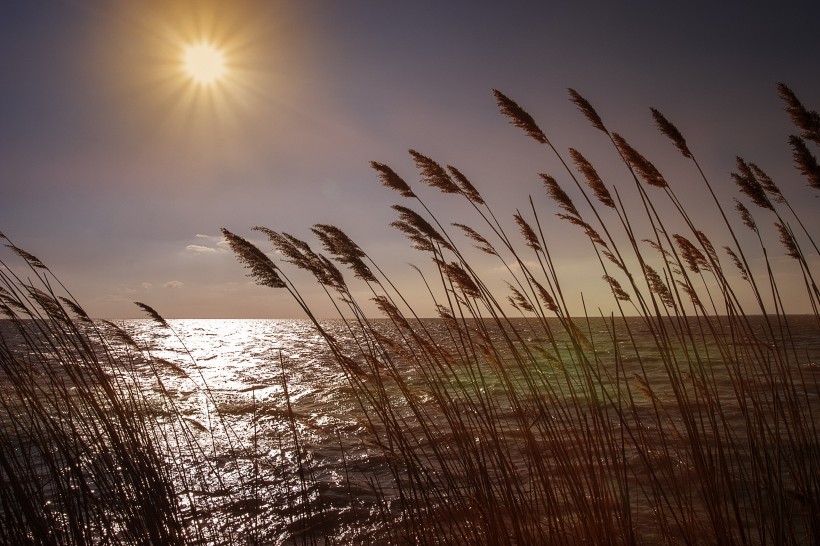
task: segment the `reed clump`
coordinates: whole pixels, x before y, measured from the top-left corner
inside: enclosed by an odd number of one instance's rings
[[[622,174],[599,168],[574,147],[563,153],[518,102],[495,90],[500,113],[557,160],[558,172],[533,173],[536,193],[505,222],[463,170],[410,149],[420,183],[412,184],[386,164],[371,162],[376,178],[402,198],[393,225],[425,260],[415,271],[429,301],[423,302],[393,280],[375,258],[337,226],[316,223],[311,229],[321,251],[294,235],[256,226],[275,251],[275,258],[241,236],[223,228],[226,242],[260,285],[285,292],[298,304],[326,347],[323,364],[339,374],[345,420],[317,427],[292,389],[290,362],[280,353],[266,379],[233,394],[212,388],[173,324],[150,306],[137,301],[154,329],[127,330],[122,323],[92,320],[39,259],[3,238],[25,273],[3,260],[0,267],[0,515],[0,543],[23,544],[812,544],[820,540],[819,293],[814,279],[819,253],[813,234],[789,203],[802,197],[791,185],[780,187],[760,166],[739,156],[727,180],[738,187],[735,205],[727,208],[698,162],[695,146],[657,108],[650,111],[656,127],[693,167],[685,182],[668,175],[618,133],[611,130],[590,102],[573,89],[569,98],[592,127],[605,135]],[[587,249],[612,300],[588,302],[562,270],[561,247],[550,238],[552,222],[569,223]],[[786,138],[805,192],[817,192],[817,118],[786,85],[777,88],[798,134]],[[781,297],[783,260],[799,280],[811,313],[793,316]],[[475,221],[450,222],[436,209],[443,199],[463,200]],[[305,282],[319,285],[338,316],[318,317],[319,302],[305,298]],[[151,336],[160,334],[178,345],[178,361],[153,354]],[[485,271],[487,256],[505,271],[506,283],[498,286]],[[262,400],[256,393],[273,385],[282,395]],[[689,203],[694,185],[700,192],[697,216]],[[435,308],[435,318],[422,316],[421,309]],[[718,222],[703,222],[708,211]]]
[[[241,236],[222,230],[233,250],[261,283],[269,286],[273,274],[323,336],[356,397],[393,481],[381,486],[385,515],[395,522],[381,538],[391,542],[497,544],[679,544],[810,544],[820,539],[820,455],[817,354],[795,343],[795,329],[820,334],[819,294],[814,277],[818,256],[815,241],[776,183],[758,166],[738,157],[732,177],[741,195],[734,211],[724,207],[685,136],[657,108],[650,111],[657,128],[692,165],[692,173],[716,220],[709,235],[687,208],[691,188],[679,195],[675,183],[622,136],[610,130],[588,100],[572,89],[569,97],[593,127],[606,135],[632,183],[625,188],[611,182],[576,149],[561,153],[529,113],[497,89],[494,93],[501,113],[558,160],[563,172],[539,174],[560,220],[577,226],[611,291],[614,313],[570,313],[579,288],[564,280],[547,230],[546,206],[536,206],[532,196],[514,216],[518,233],[511,232],[462,171],[410,149],[422,185],[467,202],[475,212],[477,224],[447,223],[418,189],[384,163],[370,163],[383,184],[410,203],[392,205],[399,217],[393,224],[430,263],[417,271],[438,314],[438,328],[419,316],[419,301],[410,301],[369,254],[336,227],[318,224],[312,228],[327,256],[296,237],[260,227],[281,261],[310,274],[322,286],[349,330],[344,342],[328,332],[300,291],[299,276],[287,272]],[[816,118],[784,84],[777,86],[800,136],[788,137],[797,171],[811,191],[817,189],[817,164],[807,142],[816,143]],[[802,280],[811,314],[794,317],[784,305],[774,256],[786,255]],[[489,282],[478,265],[473,249],[497,258],[508,274],[506,295]],[[350,268],[360,284],[350,285],[334,262]],[[367,311],[374,303],[382,317],[373,319]]]

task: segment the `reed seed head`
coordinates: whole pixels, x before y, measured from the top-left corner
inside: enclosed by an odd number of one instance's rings
[[[365,252],[349,237],[340,229],[334,226],[325,224],[317,224],[313,226],[312,230],[319,238],[322,243],[324,248],[334,256],[339,262],[347,265],[353,270],[356,277],[369,282],[375,282],[376,278],[370,269],[363,260],[366,256]]]
[[[399,205],[393,205],[392,208],[400,213],[400,220],[412,228],[424,237],[446,249],[451,250],[452,246],[440,235],[432,225],[416,212],[406,207]]]
[[[412,149],[408,151],[414,159],[416,165],[422,176],[422,181],[428,185],[438,189],[444,193],[454,194],[462,192],[452,179],[444,168],[432,159]]]
[[[630,297],[628,293],[625,292],[618,281],[614,278],[609,275],[603,275],[603,279],[608,282],[615,298],[621,301],[630,301]]]
[[[750,229],[755,232],[758,232],[755,222],[750,212],[739,200],[735,199],[735,208],[739,213],[744,224]]]
[[[551,198],[564,210],[570,215],[576,217],[580,217],[580,214],[567,194],[553,177],[543,173],[539,174]]]
[[[481,205],[485,204],[485,202],[478,191],[466,177],[456,168],[448,164],[447,169],[451,176],[460,187],[462,193],[471,201],[476,204]]]
[[[675,301],[670,290],[662,280],[660,276],[652,267],[647,264],[644,264],[644,274],[650,289],[654,293],[658,296],[666,307],[673,309],[676,307]]]
[[[731,172],[731,176],[736,183],[741,192],[750,198],[759,207],[770,210],[775,210],[767,196],[764,188],[760,181],[756,178],[752,170],[746,162],[741,158],[737,156],[736,161],[738,172]]]
[[[274,288],[285,288],[286,285],[277,272],[277,266],[259,249],[254,245],[243,238],[234,234],[223,227],[221,231],[227,240],[230,247],[236,255],[238,260],[247,268],[251,270],[251,276],[255,278],[258,284]]]
[[[476,243],[474,246],[481,251],[491,255],[497,255],[495,248],[481,235],[469,226],[458,223],[453,223],[452,225],[462,230],[465,234],[465,235]]]
[[[672,141],[684,157],[689,158],[693,157],[691,152],[688,147],[684,138],[678,129],[670,122],[655,108],[650,108],[651,112],[656,124],[657,128]]]
[[[668,185],[664,178],[653,164],[629,144],[618,133],[613,133],[612,137],[620,153],[629,166],[636,171],[639,176],[649,185],[665,189]]]
[[[749,281],[748,273],[745,267],[735,252],[729,247],[725,246],[724,248],[731,259],[740,272],[742,279]]]
[[[516,211],[514,218],[519,227],[524,238],[527,246],[536,252],[541,251],[541,246],[537,236],[532,228],[521,215],[519,211]]]
[[[164,318],[154,309],[150,306],[144,303],[140,302],[133,302],[140,308],[153,320],[159,325],[164,328],[170,328],[170,326]]]
[[[26,251],[12,244],[7,244],[6,247],[10,249],[16,254],[27,262],[32,268],[47,270],[48,268],[37,258],[33,255]]]
[[[790,230],[779,222],[775,222],[775,225],[779,233],[780,240],[787,252],[787,255],[795,259],[800,259],[800,253],[795,240]]]
[[[785,199],[778,187],[770,177],[759,167],[755,164],[750,162],[748,165],[755,176],[772,200],[779,203],[785,203]]]
[[[694,273],[698,273],[702,270],[708,270],[709,268],[706,258],[700,250],[692,243],[682,235],[676,234],[673,237],[679,248],[683,259],[689,268]]]
[[[406,182],[396,173],[391,168],[384,164],[373,161],[369,162],[373,169],[377,171],[378,175],[384,186],[399,192],[402,196],[411,198],[416,197],[414,193]]]
[[[815,157],[809,150],[806,145],[804,140],[799,137],[793,135],[789,137],[789,142],[792,147],[794,163],[799,172],[807,178],[810,186],[814,189],[820,191],[820,167]]]
[[[593,191],[600,202],[610,208],[615,208],[614,202],[610,193],[595,169],[583,155],[574,148],[569,148],[570,155],[579,171],[583,174],[586,179],[589,186]]]
[[[600,130],[605,133],[609,133],[608,132],[597,112],[588,101],[572,88],[568,89],[572,101],[578,108],[586,118],[595,128]]]
[[[786,104],[786,109],[794,125],[802,131],[802,137],[815,143],[820,145],[820,114],[815,111],[809,111],[799,100],[792,90],[783,83],[777,84],[779,94]]]
[[[494,89],[493,93],[500,109],[503,114],[510,118],[510,123],[522,129],[531,137],[541,144],[546,144],[549,142],[546,136],[537,125],[532,117],[519,106],[516,102],[509,98],[499,91]]]

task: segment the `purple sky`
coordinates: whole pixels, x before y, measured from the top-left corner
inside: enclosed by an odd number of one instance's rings
[[[729,244],[694,170],[654,128],[648,107],[657,107],[678,125],[728,208],[736,192],[729,177],[737,154],[763,167],[781,187],[813,234],[820,234],[816,196],[794,170],[786,137],[793,132],[774,85],[783,80],[811,109],[820,109],[819,3],[612,2],[522,3],[483,2],[243,1],[3,1],[0,12],[0,231],[48,264],[93,316],[115,318],[141,315],[131,301],[146,301],[167,317],[282,317],[301,316],[284,294],[255,286],[219,238],[221,226],[270,247],[250,227],[260,225],[310,240],[310,225],[329,222],[342,228],[401,282],[409,295],[422,288],[407,263],[425,264],[429,258],[413,250],[388,224],[396,218],[390,206],[403,198],[381,186],[368,161],[385,162],[415,185],[419,177],[406,150],[413,148],[466,174],[514,232],[511,216],[533,196],[577,311],[582,291],[590,308],[612,309],[611,298],[581,232],[552,216],[557,210],[539,182],[538,172],[550,173],[570,190],[568,178],[555,157],[507,123],[495,105],[491,90],[497,87],[528,110],[560,151],[575,146],[593,161],[607,184],[630,189],[632,182],[603,135],[592,128],[568,100],[567,87],[575,88],[594,104],[606,123],[656,163],[718,245]],[[230,77],[216,89],[197,91],[178,69],[183,44],[203,37],[224,46]],[[775,240],[772,246],[790,312],[809,312],[794,264],[785,259]],[[443,220],[465,220],[459,198],[419,189]],[[502,279],[496,263],[481,258],[488,279]],[[761,224],[772,219],[755,210]]]

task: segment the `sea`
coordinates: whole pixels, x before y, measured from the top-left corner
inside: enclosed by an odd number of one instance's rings
[[[112,341],[113,351],[129,355],[127,367],[111,371],[130,392],[139,392],[142,418],[159,432],[156,436],[175,482],[179,505],[203,544],[598,543],[716,544],[721,537],[752,543],[816,540],[820,478],[820,327],[814,315],[775,319],[742,318],[748,331],[738,331],[730,320],[575,319],[572,336],[560,320],[515,319],[506,323],[465,321],[456,331],[452,320],[428,319],[401,326],[381,319],[363,325],[354,321],[177,319],[164,326],[148,319],[112,321],[132,337],[137,346]]]

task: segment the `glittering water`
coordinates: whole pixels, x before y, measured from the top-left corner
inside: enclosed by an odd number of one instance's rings
[[[382,443],[388,435],[363,412],[341,367],[316,329],[306,320],[170,320],[173,330],[162,329],[148,321],[138,320],[120,323],[159,362],[158,375],[146,367],[138,376],[144,390],[156,392],[155,417],[170,413],[168,395],[198,441],[200,453],[187,453],[190,465],[204,465],[203,475],[210,487],[186,492],[192,505],[203,501],[211,512],[204,517],[223,518],[238,536],[254,536],[262,542],[326,540],[345,542],[376,540],[400,516],[393,504],[399,492],[382,444],[377,446],[373,432],[379,432]],[[515,467],[505,479],[520,480],[520,495],[539,495],[538,472],[532,467],[531,438],[521,425],[521,413],[528,413],[531,426],[561,443],[560,461],[577,459],[579,468],[588,468],[590,439],[578,430],[610,430],[626,439],[601,438],[602,445],[613,441],[629,465],[634,488],[653,471],[677,484],[660,484],[655,496],[697,497],[697,472],[685,437],[688,425],[674,409],[680,402],[650,331],[638,321],[613,327],[602,320],[582,324],[602,380],[584,375],[566,335],[550,345],[538,323],[516,322],[517,338],[509,341],[510,347],[547,347],[549,351],[530,353],[537,380],[552,389],[546,400],[566,402],[571,411],[555,408],[555,414],[535,400],[543,394],[527,387],[528,374],[503,360],[511,355],[499,354],[510,384],[522,384],[518,405],[513,404],[497,367],[449,369],[450,390],[460,383],[489,399],[499,435],[488,441],[480,417],[468,417],[473,442],[497,449],[500,441]],[[397,450],[418,449],[418,454],[431,453],[430,437],[439,446],[429,468],[431,484],[445,474],[448,485],[459,473],[444,473],[440,465],[460,466],[459,437],[443,415],[437,416],[429,377],[410,365],[401,371],[409,392],[384,391],[386,403],[404,424],[411,444]],[[750,341],[731,340],[732,331],[723,331],[723,350],[694,323],[688,338],[672,348],[672,361],[682,363],[678,381],[694,385],[691,354],[719,390],[716,395],[724,405],[720,419],[725,430],[749,426],[747,412],[736,403],[733,385],[739,380],[723,364],[726,347],[748,346]],[[794,317],[789,341],[805,376],[817,380],[820,357],[820,339],[813,317]],[[673,508],[633,501],[633,525],[645,541],[657,538],[652,521],[657,512]],[[603,404],[617,405],[615,384],[631,386],[631,415],[595,410]],[[342,347],[355,344],[356,336],[343,321],[323,323],[328,334]],[[424,327],[446,347],[448,338],[443,320],[429,320]],[[697,415],[710,416],[709,402],[695,393],[686,403],[698,407]],[[811,389],[799,396],[797,403],[819,408],[817,390]],[[413,415],[408,398],[424,407],[427,432]],[[817,434],[803,448],[816,465]],[[760,336],[762,355],[781,341]],[[760,389],[787,388],[756,376]],[[430,517],[467,518],[442,508]],[[503,347],[508,341],[496,330],[494,345]],[[625,419],[633,423],[628,436],[619,423]],[[392,329],[387,322],[378,323],[387,335]],[[475,412],[475,406],[465,403],[464,412]],[[612,461],[596,462],[605,470]],[[686,345],[699,338],[697,347]],[[544,419],[558,424],[543,426]],[[747,456],[747,449],[734,453]]]
[[[721,503],[726,491],[704,491],[702,484],[720,482],[740,504],[726,525],[760,525],[766,503],[759,491],[782,490],[784,499],[771,510],[792,510],[797,519],[786,519],[798,534],[806,532],[800,497],[816,485],[820,468],[820,390],[820,337],[814,317],[790,317],[789,328],[770,328],[755,318],[756,335],[742,337],[719,321],[711,331],[695,320],[675,326],[686,333],[659,346],[653,331],[640,321],[579,320],[580,333],[570,337],[557,322],[515,321],[505,332],[493,324],[484,332],[467,322],[457,338],[444,320],[426,320],[414,325],[432,344],[415,346],[387,321],[373,321],[370,333],[343,321],[322,321],[325,337],[308,320],[170,320],[170,330],[147,320],[117,321],[135,340],[138,348],[115,345],[124,367],[117,371],[121,385],[146,398],[139,406],[162,448],[190,527],[199,529],[201,543],[330,544],[401,542],[401,536],[423,536],[432,543],[458,543],[462,532],[485,543],[529,543],[524,537],[553,537],[556,543],[590,542],[584,522],[594,518],[612,525],[600,533],[634,534],[637,542],[709,542],[712,523],[709,503]],[[708,476],[716,467],[732,470],[725,483]],[[775,485],[749,483],[763,472]],[[728,446],[730,462],[717,463]],[[660,528],[658,521],[674,522],[670,528]],[[690,531],[684,538],[674,525]]]

